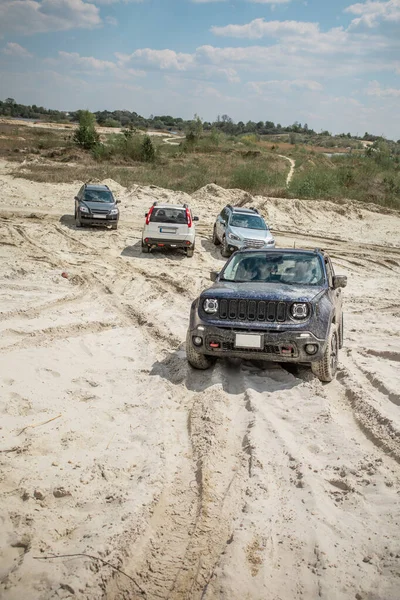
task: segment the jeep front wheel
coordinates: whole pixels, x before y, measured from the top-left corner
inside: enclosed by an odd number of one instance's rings
[[[194,368],[200,370],[205,370],[211,367],[215,362],[216,358],[201,354],[195,350],[192,340],[192,336],[190,330],[188,330],[186,338],[186,353],[187,359],[190,365]]]
[[[337,370],[339,345],[338,332],[336,325],[332,324],[328,338],[323,358],[319,361],[313,362],[311,364],[312,372],[323,382],[330,382],[334,379]]]

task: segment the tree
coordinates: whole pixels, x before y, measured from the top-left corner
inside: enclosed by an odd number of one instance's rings
[[[191,143],[196,142],[200,138],[203,131],[203,126],[201,118],[195,113],[193,120],[188,122],[186,134],[186,140]]]
[[[144,162],[153,162],[155,159],[155,150],[152,142],[150,136],[146,135],[145,134],[141,147],[141,157]]]
[[[75,143],[83,148],[87,150],[92,150],[99,142],[99,135],[95,128],[95,117],[89,110],[83,110],[79,112],[79,126],[75,133],[73,137]]]

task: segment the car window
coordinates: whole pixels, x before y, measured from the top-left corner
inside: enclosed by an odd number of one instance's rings
[[[177,208],[160,207],[153,210],[150,218],[150,222],[168,223],[179,224],[187,224],[187,219],[186,210]]]
[[[261,230],[265,230],[267,229],[266,225],[264,221],[261,217],[249,214],[234,213],[231,217],[230,224],[231,226],[249,229]]]
[[[288,252],[276,253],[251,253],[247,252],[242,254],[238,252],[229,262],[222,273],[222,279],[230,281],[241,282],[284,283],[290,285],[321,285],[324,281],[324,273],[320,257],[318,255],[307,253],[292,253]]]
[[[110,191],[106,190],[90,190],[86,189],[84,195],[84,200],[87,201],[94,202],[109,203],[113,203],[114,199]]]

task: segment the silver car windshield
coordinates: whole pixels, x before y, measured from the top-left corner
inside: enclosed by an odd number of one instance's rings
[[[261,230],[266,230],[267,228],[265,223],[262,218],[258,216],[247,214],[233,214],[230,221],[230,226],[235,227],[250,229]]]
[[[243,282],[281,283],[291,285],[320,285],[324,283],[324,273],[320,257],[317,255],[308,253],[274,252],[269,253],[255,252],[253,253],[247,252],[234,255],[223,272],[221,279],[234,282]]]

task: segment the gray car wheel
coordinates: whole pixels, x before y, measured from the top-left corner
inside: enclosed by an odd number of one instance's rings
[[[213,244],[217,246],[220,245],[220,241],[217,236],[216,231],[216,226],[214,225],[212,238]]]
[[[231,253],[229,249],[227,244],[226,237],[224,236],[221,247],[221,255],[226,258],[229,257],[230,257]]]
[[[311,363],[312,372],[323,382],[331,382],[334,378],[336,374],[338,363],[339,339],[338,330],[335,324],[332,324],[328,338],[325,351],[323,358],[319,361]]]

